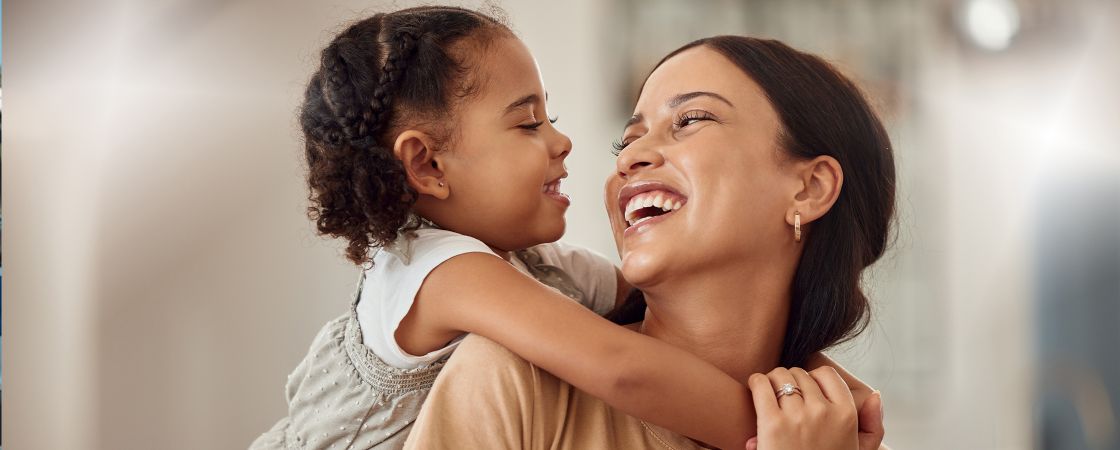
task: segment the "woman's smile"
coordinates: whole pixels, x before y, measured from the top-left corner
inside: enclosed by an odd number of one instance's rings
[[[688,202],[688,197],[666,183],[649,180],[633,182],[626,185],[619,191],[619,211],[627,225],[624,231],[624,237],[663,221],[680,209]]]

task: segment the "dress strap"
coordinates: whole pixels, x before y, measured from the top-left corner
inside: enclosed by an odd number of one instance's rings
[[[352,309],[356,307],[361,298],[361,295],[366,277],[366,271],[362,269],[359,276],[356,286],[352,295],[351,302]]]

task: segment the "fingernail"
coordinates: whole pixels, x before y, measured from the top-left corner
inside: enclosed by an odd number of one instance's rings
[[[881,392],[879,390],[875,390],[872,394],[878,398],[879,406],[879,410],[880,418],[884,418],[884,406],[883,404]]]

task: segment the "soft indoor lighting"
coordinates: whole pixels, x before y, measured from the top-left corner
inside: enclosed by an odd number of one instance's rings
[[[1020,18],[1017,6],[1012,0],[968,0],[965,5],[963,16],[963,27],[968,36],[975,44],[984,49],[994,51],[1006,49],[1019,29]]]

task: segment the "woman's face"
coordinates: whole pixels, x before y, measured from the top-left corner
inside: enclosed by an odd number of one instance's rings
[[[683,51],[662,64],[648,78],[636,106],[634,115],[624,130],[615,172],[606,182],[606,204],[627,281],[645,290],[679,274],[695,274],[710,270],[739,270],[764,264],[790,247],[793,237],[786,218],[802,183],[787,165],[778,143],[780,121],[760,87],[738,67],[715,51],[702,46]]]

